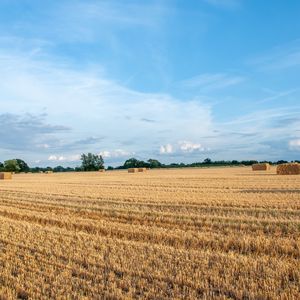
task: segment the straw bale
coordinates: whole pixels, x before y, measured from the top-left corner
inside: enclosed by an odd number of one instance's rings
[[[252,170],[255,171],[265,171],[270,170],[270,166],[269,163],[256,163],[258,164],[253,164],[252,166]]]
[[[300,164],[298,163],[284,163],[286,164],[281,164],[277,166],[277,174],[280,175],[300,175]]]
[[[7,180],[12,179],[12,173],[10,172],[1,172],[0,175],[0,180]]]

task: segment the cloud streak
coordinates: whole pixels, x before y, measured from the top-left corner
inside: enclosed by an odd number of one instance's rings
[[[228,74],[222,73],[217,73],[213,74],[203,74],[181,81],[180,85],[185,88],[198,88],[202,90],[203,91],[209,91],[217,89],[222,89],[239,84],[245,80],[245,78],[241,76],[233,76]]]
[[[249,63],[257,68],[262,71],[277,71],[300,67],[300,40],[298,39],[289,43],[275,47],[268,51],[264,54],[251,59]]]
[[[218,8],[235,9],[239,7],[241,5],[239,0],[203,0],[208,4]]]
[[[44,143],[42,142],[54,138],[55,135],[61,134],[70,131],[69,127],[61,125],[51,125],[46,122],[46,115],[34,115],[30,114],[18,115],[9,113],[5,113],[0,115],[0,128],[1,144],[0,149],[13,150],[20,150],[31,151],[35,148],[48,148],[49,146],[46,142]]]

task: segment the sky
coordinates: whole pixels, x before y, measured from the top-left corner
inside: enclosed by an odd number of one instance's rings
[[[155,158],[164,163],[202,161],[208,157],[214,160],[252,159],[261,160],[295,160],[300,158],[300,1],[294,0],[125,0],[0,0],[0,161],[12,158],[23,158],[30,166],[80,165],[80,154],[90,152],[103,155],[106,165],[119,165],[132,156],[141,159]]]

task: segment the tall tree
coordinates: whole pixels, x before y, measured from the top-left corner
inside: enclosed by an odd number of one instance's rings
[[[26,162],[21,159],[16,159],[17,162],[20,168],[20,172],[29,172],[30,169]]]
[[[139,160],[135,158],[129,158],[131,159],[126,160],[123,166],[123,168],[127,169],[128,168],[134,168],[145,167],[149,167],[150,164],[142,160]]]
[[[147,162],[149,163],[149,167],[152,168],[158,168],[162,167],[162,165],[158,160],[154,159],[149,159]]]
[[[138,160],[135,158],[131,158],[127,160],[126,160],[123,166],[126,168],[135,168],[139,167],[139,160]]]
[[[104,168],[104,161],[101,155],[97,155],[90,153],[86,154],[82,154],[81,156],[81,160],[82,162],[81,169],[84,171],[97,171]]]
[[[12,159],[10,160],[6,160],[4,163],[4,170],[8,172],[20,172],[20,167],[16,159]]]

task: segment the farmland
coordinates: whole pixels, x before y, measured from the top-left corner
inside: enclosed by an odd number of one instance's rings
[[[80,173],[26,174],[15,174],[12,181],[0,181],[0,299],[66,299],[130,299],[134,298],[163,299],[183,298],[188,299],[300,299],[300,176],[277,176],[275,169],[253,172],[250,167],[231,168],[154,170],[144,173],[129,174],[124,171]]]

